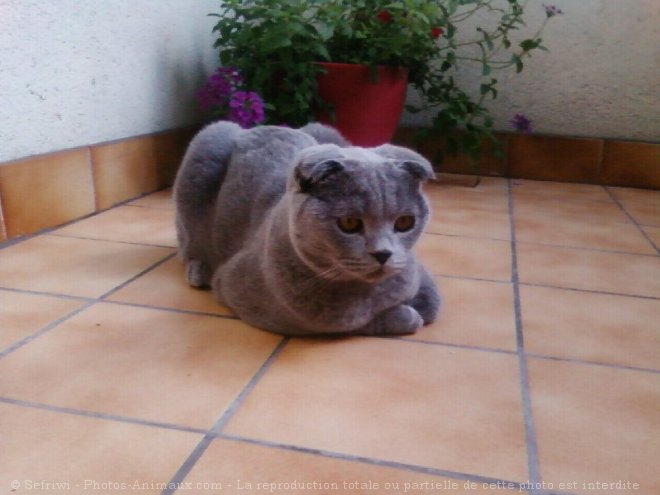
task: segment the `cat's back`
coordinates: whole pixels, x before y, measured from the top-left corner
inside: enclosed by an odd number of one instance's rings
[[[318,144],[312,137],[300,131],[284,127],[274,126],[262,126],[245,131],[237,137],[229,165],[228,173],[221,193],[225,196],[253,204],[257,203],[262,206],[268,208],[284,194],[288,169],[297,153],[304,148]]]
[[[288,170],[298,152],[303,149],[317,144],[316,140],[303,132],[289,128],[274,126],[263,126],[241,132],[235,141],[226,176],[219,192],[215,209],[214,231],[216,244],[222,244],[228,252],[236,252],[255,233],[273,207],[285,193]]]

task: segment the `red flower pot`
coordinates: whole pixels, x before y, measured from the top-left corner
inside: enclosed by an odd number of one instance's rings
[[[407,69],[377,66],[377,80],[373,79],[369,67],[363,65],[339,63],[318,63],[328,71],[318,76],[318,90],[321,98],[331,104],[334,110],[335,120],[329,115],[320,113],[316,116],[319,121],[334,126],[353,144],[359,146],[375,146],[389,142],[394,135],[403,109],[407,88]]]

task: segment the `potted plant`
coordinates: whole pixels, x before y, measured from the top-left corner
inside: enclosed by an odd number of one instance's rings
[[[392,139],[403,109],[408,83],[418,81],[429,68],[429,62],[438,48],[437,41],[445,31],[441,26],[442,10],[437,2],[427,0],[415,1],[335,0],[322,4],[320,16],[332,30],[332,36],[325,42],[331,62],[319,63],[325,72],[317,76],[319,97],[332,104],[335,113],[330,118],[321,114],[322,120],[334,123],[350,141],[362,145],[379,145]]]
[[[214,31],[218,36],[214,46],[218,48],[222,66],[237,68],[251,89],[263,97],[267,122],[297,126],[315,119],[321,109],[328,113],[329,105],[319,94],[319,79],[328,69],[322,63],[345,63],[365,65],[372,82],[383,76],[381,66],[388,66],[400,78],[405,74],[409,85],[420,93],[423,104],[417,107],[409,106],[408,111],[433,110],[431,125],[424,132],[438,135],[445,140],[445,151],[454,154],[465,151],[473,160],[478,159],[483,138],[497,142],[492,133],[493,121],[486,107],[487,100],[498,96],[497,79],[493,76],[496,70],[523,70],[525,59],[536,50],[544,49],[540,35],[546,22],[562,11],[553,6],[545,6],[545,22],[531,35],[520,35],[527,1],[518,0],[223,0]],[[460,86],[455,76],[462,68],[474,64],[479,65],[481,77],[473,89]],[[511,121],[516,125],[525,123],[524,130],[530,128],[529,121],[522,115]]]

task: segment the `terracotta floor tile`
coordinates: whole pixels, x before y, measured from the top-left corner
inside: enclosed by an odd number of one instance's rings
[[[588,200],[559,197],[537,197],[526,195],[513,195],[514,204],[513,209],[515,219],[533,219],[549,217],[559,222],[566,220],[588,223],[611,223],[615,222],[629,224],[630,220],[617,204],[613,202]]]
[[[0,290],[0,351],[12,344],[34,333],[53,321],[66,315],[75,309],[82,306],[84,302],[76,300],[21,293],[4,290]]]
[[[535,215],[517,219],[515,224],[517,241],[526,242],[607,250],[622,252],[645,254],[656,254],[656,250],[635,225],[620,223],[600,223],[577,221],[567,218],[555,218],[548,216]]]
[[[126,281],[160,260],[173,253],[173,249],[151,246],[144,246],[104,241],[72,238],[49,235],[41,235],[2,249],[0,257],[0,287],[15,288],[86,297],[97,297]]]
[[[52,234],[107,240],[176,247],[176,235],[174,223],[174,215],[171,210],[155,208],[148,208],[132,206],[120,206],[56,230]]]
[[[226,426],[227,433],[306,447],[486,476],[516,481],[527,479],[525,447],[520,399],[517,357],[502,354],[449,348],[390,339],[354,338],[335,341],[291,341]]]
[[[500,281],[511,281],[511,258],[510,243],[506,241],[452,236],[424,234],[420,239],[416,247],[416,251],[428,270],[437,275],[444,275],[475,278]]]
[[[466,481],[382,466],[263,446],[228,440],[216,439],[209,447],[185,480],[195,486],[212,483],[222,487],[222,493],[240,493],[250,494],[267,492],[280,494],[343,493],[370,495],[391,495],[407,493],[435,494],[440,493],[486,495],[508,491],[490,489],[482,482]]]
[[[151,306],[225,315],[233,315],[232,311],[222,304],[214,299],[210,290],[203,290],[192,288],[184,278],[184,269],[180,259],[172,258],[109,296],[108,300],[146,305]]]
[[[428,198],[435,213],[441,213],[448,209],[459,209],[466,208],[482,210],[508,215],[508,194],[506,188],[496,187],[490,187],[482,185],[475,187],[462,187],[442,183],[428,186],[425,190]]]
[[[513,307],[513,291],[510,283],[493,282],[437,277],[437,281],[443,300],[441,312],[436,322],[419,330],[411,339],[516,351],[516,331]]]
[[[622,187],[606,187],[616,199],[622,201],[635,201],[648,204],[660,204],[660,191],[649,189],[628,188]]]
[[[657,461],[660,457],[660,437],[657,433],[660,428],[660,374],[617,369],[599,366],[535,359],[529,359],[532,405],[538,445],[541,476],[544,481],[555,483],[577,481],[576,487],[569,491],[576,493],[637,493],[649,495],[660,493],[660,479],[657,475]],[[582,482],[620,482],[639,483],[639,489],[617,490],[588,489]]]
[[[429,222],[426,228],[426,232],[433,233],[455,235],[462,235],[474,237],[481,237],[504,240],[510,240],[510,222],[508,213],[500,213],[483,209],[477,209],[456,207],[452,208],[436,209]]]
[[[437,322],[406,338],[291,339],[237,406],[220,437],[212,441],[185,481],[203,484],[192,492],[214,491],[203,483],[222,483],[222,492],[264,493],[274,485],[255,487],[257,483],[284,483],[304,480],[342,483],[333,493],[502,493],[477,482],[467,490],[463,477],[486,477],[523,482],[529,479],[518,364],[512,278],[509,208],[510,188],[515,222],[521,316],[541,474],[561,494],[560,482],[578,481],[570,493],[606,493],[581,486],[581,482],[627,480],[640,483],[639,494],[660,492],[654,461],[660,457],[659,374],[626,368],[659,369],[660,257],[628,215],[643,225],[642,230],[660,246],[660,191],[484,177],[480,186],[470,187],[475,177],[440,174],[440,181],[426,186],[434,218],[416,250],[438,280],[445,303]],[[199,443],[200,435],[157,425],[144,426],[7,404],[7,398],[197,428],[209,428],[234,401],[282,339],[225,316],[231,313],[207,292],[188,288],[174,249],[174,207],[169,188],[57,230],[0,249],[0,350],[79,309],[87,301],[8,290],[13,289],[96,298],[143,273],[126,285],[0,359],[0,455],[0,491],[14,479],[62,480],[73,483],[66,492],[79,493],[84,479],[167,482]],[[139,158],[120,156],[123,144],[105,157],[106,201],[161,187],[139,181],[157,178],[150,160],[146,175],[127,166]],[[345,488],[344,480],[371,485]],[[310,493],[276,487],[276,493]]]
[[[20,483],[10,492],[19,494],[30,493],[129,493],[131,489],[121,490],[121,483],[142,486],[137,492],[144,494],[158,494],[162,491],[155,484],[167,483],[201,438],[198,434],[143,426],[55,412],[0,403],[0,435],[3,445],[0,454],[0,485],[7,494],[14,480]],[[40,482],[61,484],[36,486]]]
[[[539,287],[520,286],[523,331],[526,351],[535,354],[625,366],[660,369],[660,333],[657,328],[660,317],[660,301]]]
[[[0,396],[98,412],[108,413],[195,427],[210,428],[259,368],[280,341],[279,337],[253,329],[238,321],[209,316],[188,315],[141,308],[99,303],[83,311],[37,339],[0,360]]]
[[[611,198],[603,186],[596,185],[545,181],[539,181],[519,179],[511,179],[511,189],[515,197],[542,198],[557,198],[602,201],[611,201]]]
[[[427,196],[431,205],[432,216],[441,215],[448,211],[466,209],[492,213],[501,215],[506,217],[509,213],[508,198],[506,195],[502,194],[467,192],[460,190],[447,189],[432,195]]]
[[[146,195],[128,203],[128,205],[155,208],[168,209],[173,210],[175,207],[172,197],[172,189],[168,188],[151,194]]]
[[[518,243],[517,248],[520,282],[531,284],[565,288],[571,288],[643,296],[660,297],[660,258],[653,256],[600,252],[596,251],[522,243]]]
[[[638,223],[645,226],[651,226],[660,227],[660,204],[656,203],[635,201],[623,201],[622,204],[625,209],[635,220]]]

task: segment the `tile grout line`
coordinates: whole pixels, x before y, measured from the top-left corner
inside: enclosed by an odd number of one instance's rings
[[[201,434],[206,434],[208,430],[183,425],[179,425],[172,423],[167,423],[145,419],[115,414],[98,412],[34,402],[25,400],[6,397],[0,397],[0,403],[9,404],[19,407],[35,409],[64,414],[112,421],[156,428],[186,432]]]
[[[124,301],[104,299],[100,301],[96,298],[77,296],[65,294],[8,287],[4,287],[0,286],[0,292],[10,292],[38,296],[50,297],[55,299],[72,300],[81,302],[101,302],[115,305],[135,307],[147,309],[158,310],[175,313],[214,317],[235,320],[241,319],[236,315],[209,312],[192,310],[170,307]]]
[[[13,352],[54,329],[64,322],[75,316],[99,302],[105,302],[103,299],[108,296],[119,290],[136,279],[164,263],[176,255],[176,253],[171,253],[164,258],[156,262],[132,277],[97,297],[93,298],[79,298],[81,300],[86,302],[81,306],[50,322],[33,333],[14,343],[0,352],[0,360]],[[78,299],[77,296],[70,296],[71,299]],[[59,295],[60,299],[66,296]],[[15,292],[23,292],[17,290]]]
[[[170,495],[176,492],[195,465],[206,451],[214,439],[218,436],[245,399],[252,391],[283,350],[290,340],[289,336],[282,339],[245,386],[239,393],[210,429],[200,441],[170,480],[167,488],[162,491],[160,495]]]
[[[527,360],[525,353],[520,295],[515,224],[513,198],[510,179],[508,182],[509,215],[511,235],[511,253],[512,285],[515,320],[517,350],[520,378],[520,388],[527,453],[528,472],[531,484],[535,486],[541,483],[541,479],[535,426],[533,417]],[[534,493],[534,489],[529,489],[530,494]]]
[[[514,489],[520,489],[523,484],[517,482],[466,473],[423,466],[376,458],[366,457],[321,449],[317,449],[290,444],[286,444],[237,435],[222,433],[216,433],[214,438],[248,444],[279,450],[289,451],[352,462],[397,469],[409,472],[421,473],[466,481],[491,484],[512,485]]]
[[[431,276],[443,277],[445,278],[463,280],[482,282],[488,282],[504,284],[510,284],[512,280],[506,279],[491,279],[466,275],[462,275],[462,276],[445,273],[431,272]]]
[[[515,350],[504,349],[492,347],[484,347],[466,344],[462,344],[447,342],[423,340],[424,339],[417,339],[410,337],[373,336],[365,338],[388,339],[392,339],[396,341],[400,341],[415,344],[444,347],[481,352],[511,355],[517,355],[517,351]]]
[[[98,301],[89,299],[86,303],[79,307],[52,321],[26,337],[11,344],[0,352],[0,359],[2,359],[8,355],[21,348],[45,334],[51,331],[65,321],[75,316],[90,307]]]
[[[492,279],[488,279],[479,277],[475,277],[463,275],[462,276],[456,275],[436,273],[431,273],[431,275],[448,279],[473,281],[480,282],[492,283],[503,284],[511,284],[511,280]]]
[[[620,209],[627,217],[637,228],[644,237],[651,245],[656,251],[656,255],[660,253],[660,249],[646,232],[643,227],[626,209],[621,201],[617,199],[607,186],[603,186],[605,190],[612,200]]]
[[[214,426],[210,431],[213,433],[220,433],[235,414],[246,398],[254,389],[263,376],[269,369],[282,352],[290,340],[290,337],[283,337],[282,339],[246,385],[218,420]]]
[[[85,146],[86,154],[87,164],[89,168],[91,181],[91,189],[93,194],[94,204],[94,212],[98,212],[100,204],[99,203],[99,196],[97,188],[97,176],[94,164],[94,159],[91,146]]]
[[[106,302],[105,299],[109,296],[120,290],[137,279],[160,266],[173,258],[177,255],[176,251],[168,255],[156,262],[150,265],[145,269],[104,293],[97,298],[96,297],[96,302]]]
[[[74,300],[89,304],[77,309],[81,311],[89,306],[99,302],[120,306],[127,306],[159,311],[241,321],[237,316],[167,307],[161,307],[152,305],[110,300],[100,300],[84,297],[30,290],[0,287],[0,292],[4,291],[50,297],[67,300]],[[513,355],[517,355],[517,350],[504,349],[493,347],[485,347],[465,344],[419,339],[408,337],[399,337],[395,339],[409,343],[462,349],[473,351]],[[585,360],[574,358],[533,353],[526,353],[527,357],[589,365],[593,365],[610,368],[655,373],[660,371],[653,368],[647,368]],[[46,332],[44,327],[21,340],[0,351],[0,358],[13,351],[13,347],[21,347],[38,336],[37,333]],[[612,295],[637,299],[656,300],[659,298],[621,294],[593,292],[600,295]],[[592,292],[583,290],[522,283],[521,286],[526,286],[564,290],[573,290],[579,292]],[[68,318],[63,316],[59,324]],[[387,339],[393,337],[371,337]],[[48,324],[58,324],[53,321]],[[69,317],[76,316],[69,313]],[[512,282],[500,282],[509,284]],[[21,343],[24,339],[27,342]]]
[[[634,256],[656,257],[656,254],[617,250],[613,249],[607,249],[572,245],[541,242],[525,241],[518,241],[518,244],[523,244],[535,246],[540,246],[574,250],[587,251],[608,254],[614,254]],[[621,225],[627,225],[626,223]]]
[[[510,239],[505,239],[493,237],[472,235],[460,234],[456,234],[444,232],[433,232],[424,230],[423,234],[427,235],[443,237],[450,237],[454,238],[457,237],[474,240],[483,240],[501,242],[506,243],[510,242]]]
[[[660,297],[637,294],[629,294],[617,292],[612,292],[592,289],[588,289],[550,285],[528,282],[519,283],[520,286],[560,290],[571,291],[592,294],[611,296],[623,297],[646,300],[660,300]]]
[[[29,240],[44,234],[50,234],[57,230],[96,216],[121,206],[139,206],[127,204],[165,189],[167,189],[172,186],[168,186],[157,190],[144,193],[138,196],[124,200],[103,209],[98,209],[93,212],[56,225],[45,227],[35,232],[6,239],[5,241],[0,242],[0,250],[4,249],[9,247]],[[165,246],[171,248],[173,246]],[[123,242],[121,241],[113,241],[116,242]],[[143,245],[150,246],[148,244]],[[97,239],[89,239],[93,240]]]
[[[22,294],[38,296],[50,297],[58,299],[70,300],[74,300],[82,302],[87,302],[96,300],[92,297],[77,296],[66,294],[52,292],[18,288],[12,287],[6,287],[0,285],[0,291],[12,292]]]
[[[39,291],[4,287],[0,287],[0,292],[4,291],[57,298],[58,299],[79,301],[87,304],[57,320],[50,322],[45,326],[56,325],[61,323],[69,317],[73,317],[77,313],[98,302],[120,306],[128,306],[152,310],[233,320],[241,320],[237,316],[167,307],[163,307],[146,304],[91,298]],[[517,355],[517,350],[502,349],[493,347],[484,347],[472,345],[438,341],[432,341],[407,337],[400,337],[395,340],[417,344],[456,348],[467,350],[513,355]],[[526,353],[527,357],[565,362],[571,362],[579,364],[593,365],[610,368],[655,373],[660,371],[653,368],[647,368],[585,360],[574,358],[533,353]],[[519,286],[525,286],[582,292],[647,300],[660,300],[656,297],[592,291],[579,289],[549,286],[538,284],[520,283]],[[18,348],[26,344],[48,330],[43,328],[0,351],[0,358]],[[487,280],[483,282],[491,282],[508,284],[512,282],[502,282]],[[464,279],[461,277],[447,276],[447,278]],[[372,337],[376,338],[393,338],[391,337]]]
[[[7,230],[6,222],[4,216],[3,195],[0,187],[0,238],[4,238],[6,240],[9,238]],[[0,244],[1,245],[4,240]]]
[[[352,462],[385,467],[411,472],[421,473],[479,483],[507,485],[513,485],[514,490],[524,488],[524,483],[442,469],[375,458],[358,456],[344,453],[311,448],[230,434],[220,432],[211,434],[209,430],[170,423],[166,423],[139,418],[84,410],[4,397],[0,397],[0,403],[21,407],[95,419],[106,420],[142,426],[199,434],[204,434],[210,437],[208,443],[216,439],[226,440],[269,448],[296,452]],[[564,495],[572,495],[568,493]]]
[[[657,254],[635,252],[612,249],[608,249],[567,244],[562,244],[532,241],[518,241],[518,244],[534,245],[567,249],[589,251],[601,253],[607,253],[636,256],[657,257]],[[434,232],[425,231],[424,234],[433,236],[452,237],[458,237],[467,239],[478,240],[493,241],[511,243],[510,239],[503,239],[491,237]],[[644,236],[656,250],[658,249],[642,229],[640,225],[637,225],[638,229],[642,230]],[[621,225],[630,225],[626,223],[621,223]]]
[[[660,369],[648,368],[627,365],[619,364],[602,363],[597,361],[584,360],[575,358],[551,356],[542,354],[532,353],[526,353],[526,356],[531,358],[578,364],[592,366],[598,366],[612,369],[632,371],[656,374],[660,374]]]
[[[212,317],[233,320],[241,320],[238,316],[226,314],[209,312],[191,310],[171,307],[163,307],[140,303],[135,303],[124,301],[109,300],[105,299],[101,302],[108,304],[111,304],[121,306],[126,306],[156,310],[161,310],[167,312],[182,314]]]
[[[99,241],[107,242],[111,243],[124,244],[136,246],[147,247],[153,247],[171,249],[176,249],[177,247],[173,245],[154,244],[150,244],[142,242],[138,242],[124,241],[112,239],[108,239],[97,237],[78,235],[62,233],[56,231],[52,232],[47,232],[42,235],[47,235],[55,237],[67,238],[84,240]]]

